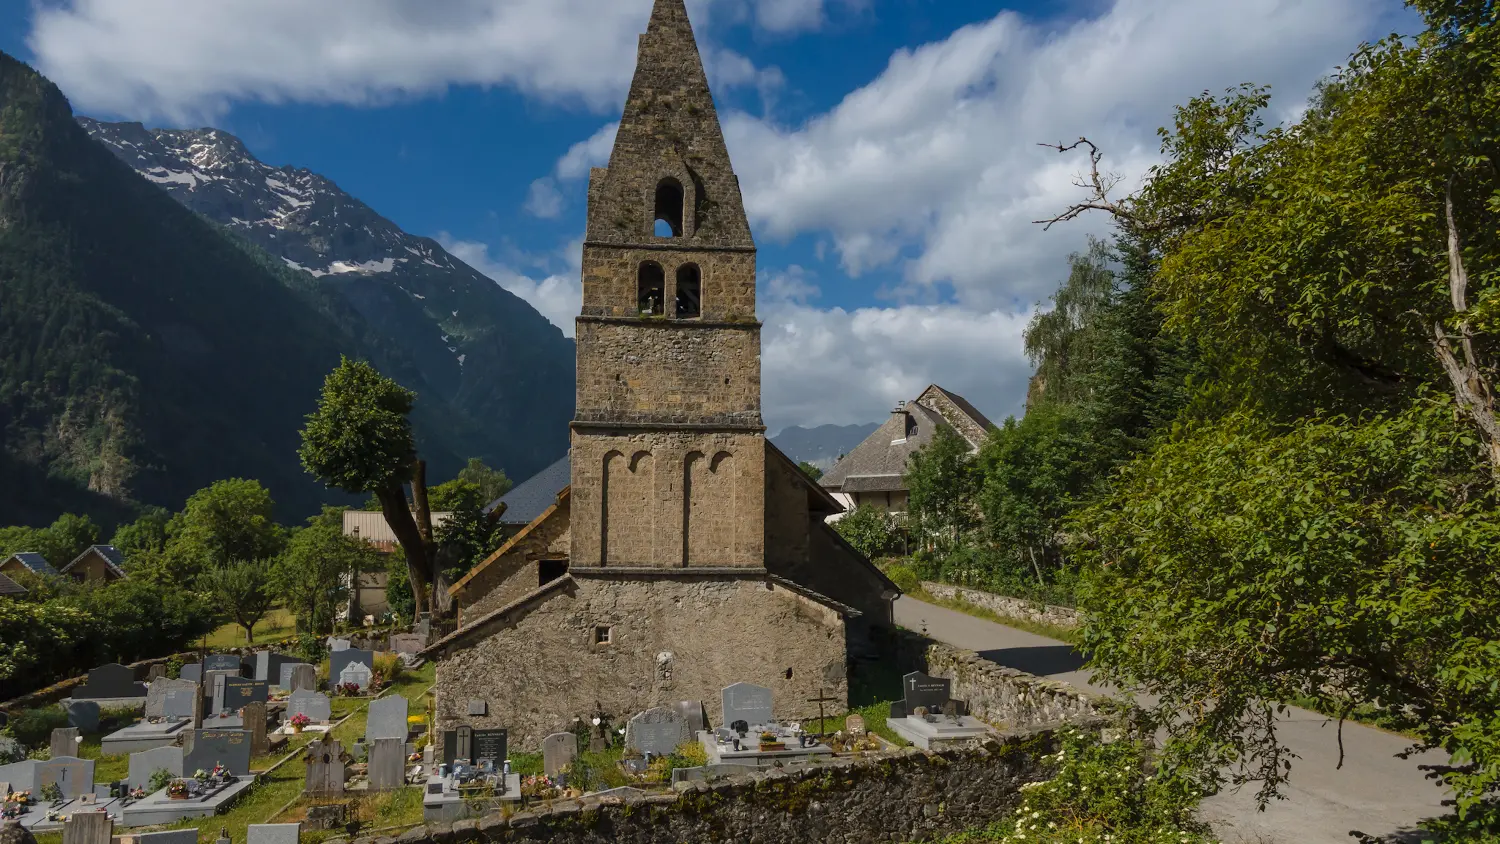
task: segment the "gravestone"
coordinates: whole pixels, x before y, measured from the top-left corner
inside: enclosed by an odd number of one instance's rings
[[[425,637],[414,633],[406,634],[391,634],[389,648],[392,652],[400,654],[416,654],[426,647]]]
[[[64,823],[62,840],[64,844],[110,844],[113,831],[113,819],[104,811],[76,811],[67,817]]]
[[[160,679],[167,679],[167,667],[165,664],[157,663],[149,666],[146,681],[148,685],[153,682]]]
[[[181,666],[179,672],[179,679],[184,680],[188,680],[196,683],[201,682],[203,671],[201,664],[195,662]]]
[[[394,694],[372,702],[367,709],[367,726],[365,736],[366,742],[370,743],[383,738],[395,738],[405,742],[409,731],[407,719],[409,712],[408,699],[401,695]]]
[[[95,700],[68,700],[61,703],[67,714],[69,724],[85,733],[92,733],[99,731],[100,717],[100,706]]]
[[[0,736],[0,764],[6,760],[22,758],[26,755],[25,750],[18,740],[12,738],[7,736]]]
[[[296,662],[294,658],[287,655],[269,651],[259,651],[254,654],[254,679],[271,684],[278,684],[282,676],[281,670],[282,666]]]
[[[310,743],[304,753],[306,772],[305,793],[318,796],[341,796],[344,792],[345,768],[348,758],[339,741],[332,739],[331,735],[325,734],[321,740]]]
[[[51,758],[73,757],[78,754],[80,731],[77,727],[53,728],[50,738],[50,754]]]
[[[349,664],[357,662],[363,664],[373,672],[374,662],[374,651],[352,648],[346,648],[331,653],[329,657],[330,670],[329,677],[335,681]]]
[[[191,743],[184,755],[184,770],[186,775],[191,775],[198,770],[211,771],[216,764],[222,764],[232,776],[242,776],[249,772],[251,753],[251,740],[249,731],[241,729],[195,729],[190,732]]]
[[[629,720],[626,726],[626,746],[644,753],[650,753],[656,756],[666,756],[674,752],[678,746],[690,740],[686,722],[675,709],[659,707],[641,712]]]
[[[300,690],[293,693],[288,700],[284,717],[289,720],[292,716],[299,713],[305,715],[314,723],[328,723],[331,719],[331,702],[328,696],[318,692]]]
[[[868,731],[864,720],[862,716],[857,714],[849,714],[846,719],[845,732],[856,737],[863,737]]]
[[[288,692],[293,691],[293,680],[294,674],[302,665],[312,670],[315,683],[316,668],[310,664],[298,662],[287,662],[280,665],[277,677],[277,687]]]
[[[239,676],[243,669],[243,660],[237,654],[209,654],[202,660],[202,671],[207,672],[229,672]]]
[[[501,767],[507,758],[508,746],[508,731],[504,729],[484,729],[472,731],[472,760],[477,764],[486,761],[493,762],[496,767]]]
[[[913,672],[903,677],[904,700],[908,715],[918,707],[924,707],[933,713],[938,713],[951,698],[951,680],[946,678],[934,678],[922,672]]]
[[[146,697],[146,688],[144,684],[136,681],[133,670],[117,662],[97,667],[89,671],[86,682],[72,691],[72,699],[113,699]]]
[[[199,829],[188,829],[147,832],[126,833],[112,838],[113,844],[198,844]]]
[[[727,726],[741,720],[753,728],[773,722],[773,702],[772,691],[768,688],[747,683],[737,683],[723,689],[722,696],[723,724]]]
[[[308,664],[300,664],[294,668],[291,678],[290,690],[294,692],[299,690],[316,691],[318,684],[317,675],[315,666]]]
[[[130,788],[144,788],[148,786],[153,775],[159,770],[166,770],[175,777],[184,777],[184,748],[173,746],[165,746],[130,754],[127,781]]]
[[[94,760],[68,756],[41,762],[36,769],[36,786],[39,792],[44,787],[54,784],[58,785],[64,797],[68,799],[75,799],[86,794],[90,795],[94,794]]]
[[[177,689],[167,691],[162,708],[162,717],[175,720],[188,720],[194,717],[197,705],[201,698],[195,683],[191,690],[183,690]]]
[[[198,684],[192,681],[161,678],[151,682],[148,688],[144,712],[146,718],[164,718],[171,717],[190,718],[192,714],[191,707],[191,696],[198,693]],[[168,714],[168,699],[175,692],[178,696],[171,707],[177,714]]]
[[[373,790],[392,790],[405,787],[405,766],[406,758],[404,738],[377,738],[371,742],[369,754],[368,773],[369,788]]]
[[[350,649],[351,645],[351,641],[347,639],[336,638],[330,637],[328,641],[328,645],[330,652],[341,652]]]
[[[451,766],[458,758],[473,762],[473,728],[467,725],[461,725],[453,730],[445,731],[443,735],[443,763]]]
[[[578,737],[569,731],[550,735],[543,740],[542,749],[545,775],[549,777],[557,777],[576,760],[578,751]]]
[[[298,844],[301,824],[297,823],[282,823],[280,824],[251,824],[247,826],[246,844]]]
[[[263,756],[269,752],[269,743],[267,735],[267,704],[262,701],[251,701],[242,707],[242,720],[243,728],[250,733],[250,753],[252,758]]]
[[[225,676],[216,690],[215,712],[234,712],[252,702],[266,702],[268,698],[268,685],[264,682],[244,678]]]
[[[337,681],[338,686],[354,685],[362,692],[368,690],[372,679],[372,672],[370,667],[360,662],[351,662],[345,666],[338,676]]]
[[[676,704],[674,708],[683,717],[687,724],[690,736],[696,737],[698,732],[707,730],[707,717],[701,702],[695,701],[681,701]]]

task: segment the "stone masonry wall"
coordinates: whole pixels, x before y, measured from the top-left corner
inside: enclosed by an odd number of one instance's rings
[[[930,753],[913,749],[867,758],[841,758],[827,765],[792,771],[780,769],[713,782],[679,784],[676,793],[646,795],[625,799],[609,796],[563,801],[511,815],[495,814],[479,820],[417,827],[395,839],[357,839],[354,844],[462,844],[473,842],[548,842],[554,844],[677,844],[681,842],[753,842],[757,844],[859,844],[931,840],[1013,815],[1025,785],[1045,778],[1042,756],[1055,751],[1055,736],[1046,730],[1008,735],[981,748]]]
[[[901,631],[900,653],[916,661],[905,666],[904,670],[920,669],[932,676],[952,679],[952,697],[964,701],[975,717],[1002,729],[1034,728],[1062,723],[1095,724],[1102,718],[1104,699],[1062,683],[996,664],[973,652],[936,642],[909,631]]]
[[[620,432],[575,430],[572,439],[571,565],[577,566],[619,565],[672,567],[715,566],[764,567],[765,438],[755,433],[714,433],[690,431]]]
[[[568,558],[570,545],[570,515],[571,495],[543,522],[534,527],[499,559],[490,562],[471,580],[465,584],[459,595],[461,619],[472,619],[517,600],[539,586],[537,559]]]
[[[938,389],[934,388],[923,393],[916,401],[921,404],[940,414],[949,424],[954,426],[966,440],[975,445],[983,443],[989,433],[977,424],[960,408]]]
[[[923,581],[921,585],[929,594],[942,599],[962,601],[991,611],[1000,615],[1043,623],[1065,628],[1076,628],[1082,626],[1083,620],[1081,612],[1073,608],[1041,604],[1036,602],[943,583]]]
[[[577,324],[577,422],[598,422],[731,425],[755,427],[761,424],[760,342],[758,326],[715,326],[660,319],[598,321],[580,319]]]
[[[676,283],[679,269],[688,263],[699,267],[701,279],[701,317],[684,321],[754,323],[756,255],[752,252],[718,252],[699,250],[684,244],[670,248],[588,246],[584,251],[582,271],[583,291],[582,316],[639,317],[638,281],[641,264],[652,261],[664,270],[664,316],[670,320],[676,317]]]
[[[436,709],[439,730],[466,723],[477,728],[508,728],[514,749],[536,751],[545,736],[602,711],[619,726],[639,711],[684,700],[700,700],[716,724],[720,717],[720,691],[741,680],[772,688],[777,716],[792,719],[816,715],[819,689],[839,699],[846,699],[845,632],[842,617],[828,608],[760,577],[695,576],[690,571],[647,577],[573,573],[558,586],[503,617],[476,628],[471,639],[457,643],[437,662]],[[469,701],[485,700],[487,715],[469,716]],[[608,643],[595,642],[600,627],[608,629]]]

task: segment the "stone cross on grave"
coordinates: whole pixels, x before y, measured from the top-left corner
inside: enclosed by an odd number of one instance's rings
[[[818,703],[819,712],[819,731],[817,735],[820,737],[826,735],[826,721],[824,704],[835,702],[839,699],[826,694],[826,689],[820,687],[818,697],[808,699],[808,702]]]

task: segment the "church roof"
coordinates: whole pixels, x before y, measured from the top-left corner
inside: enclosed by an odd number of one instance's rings
[[[501,524],[527,526],[555,503],[560,492],[569,485],[571,478],[571,468],[570,455],[566,453],[563,457],[489,504],[484,511],[488,515],[503,503],[506,507],[498,520]]]
[[[449,595],[458,596],[470,582],[523,541],[536,529],[554,515],[570,495],[571,486],[566,486],[555,495],[552,505],[537,516],[519,532],[513,536],[497,550],[473,568],[462,578],[449,588]]]

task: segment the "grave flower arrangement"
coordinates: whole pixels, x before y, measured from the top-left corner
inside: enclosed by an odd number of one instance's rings
[[[200,768],[195,771],[192,778],[202,783],[207,781],[210,775],[206,770]]]
[[[522,778],[521,787],[522,796],[530,799],[547,800],[557,799],[561,794],[561,785],[552,778],[542,775],[529,775]]]
[[[63,801],[63,795],[60,786],[54,782],[41,786],[40,795],[42,800],[47,802],[56,803]]]
[[[171,799],[180,800],[189,798],[189,790],[187,782],[180,779],[178,779],[171,782],[167,787],[167,796]]]
[[[293,733],[299,733],[311,723],[310,717],[300,712],[293,715],[288,722]]]
[[[229,772],[227,768],[220,763],[216,763],[210,774],[209,781],[216,782],[223,782],[229,778]]]
[[[357,683],[348,682],[339,684],[336,689],[337,694],[348,697],[359,696],[361,689]]]

